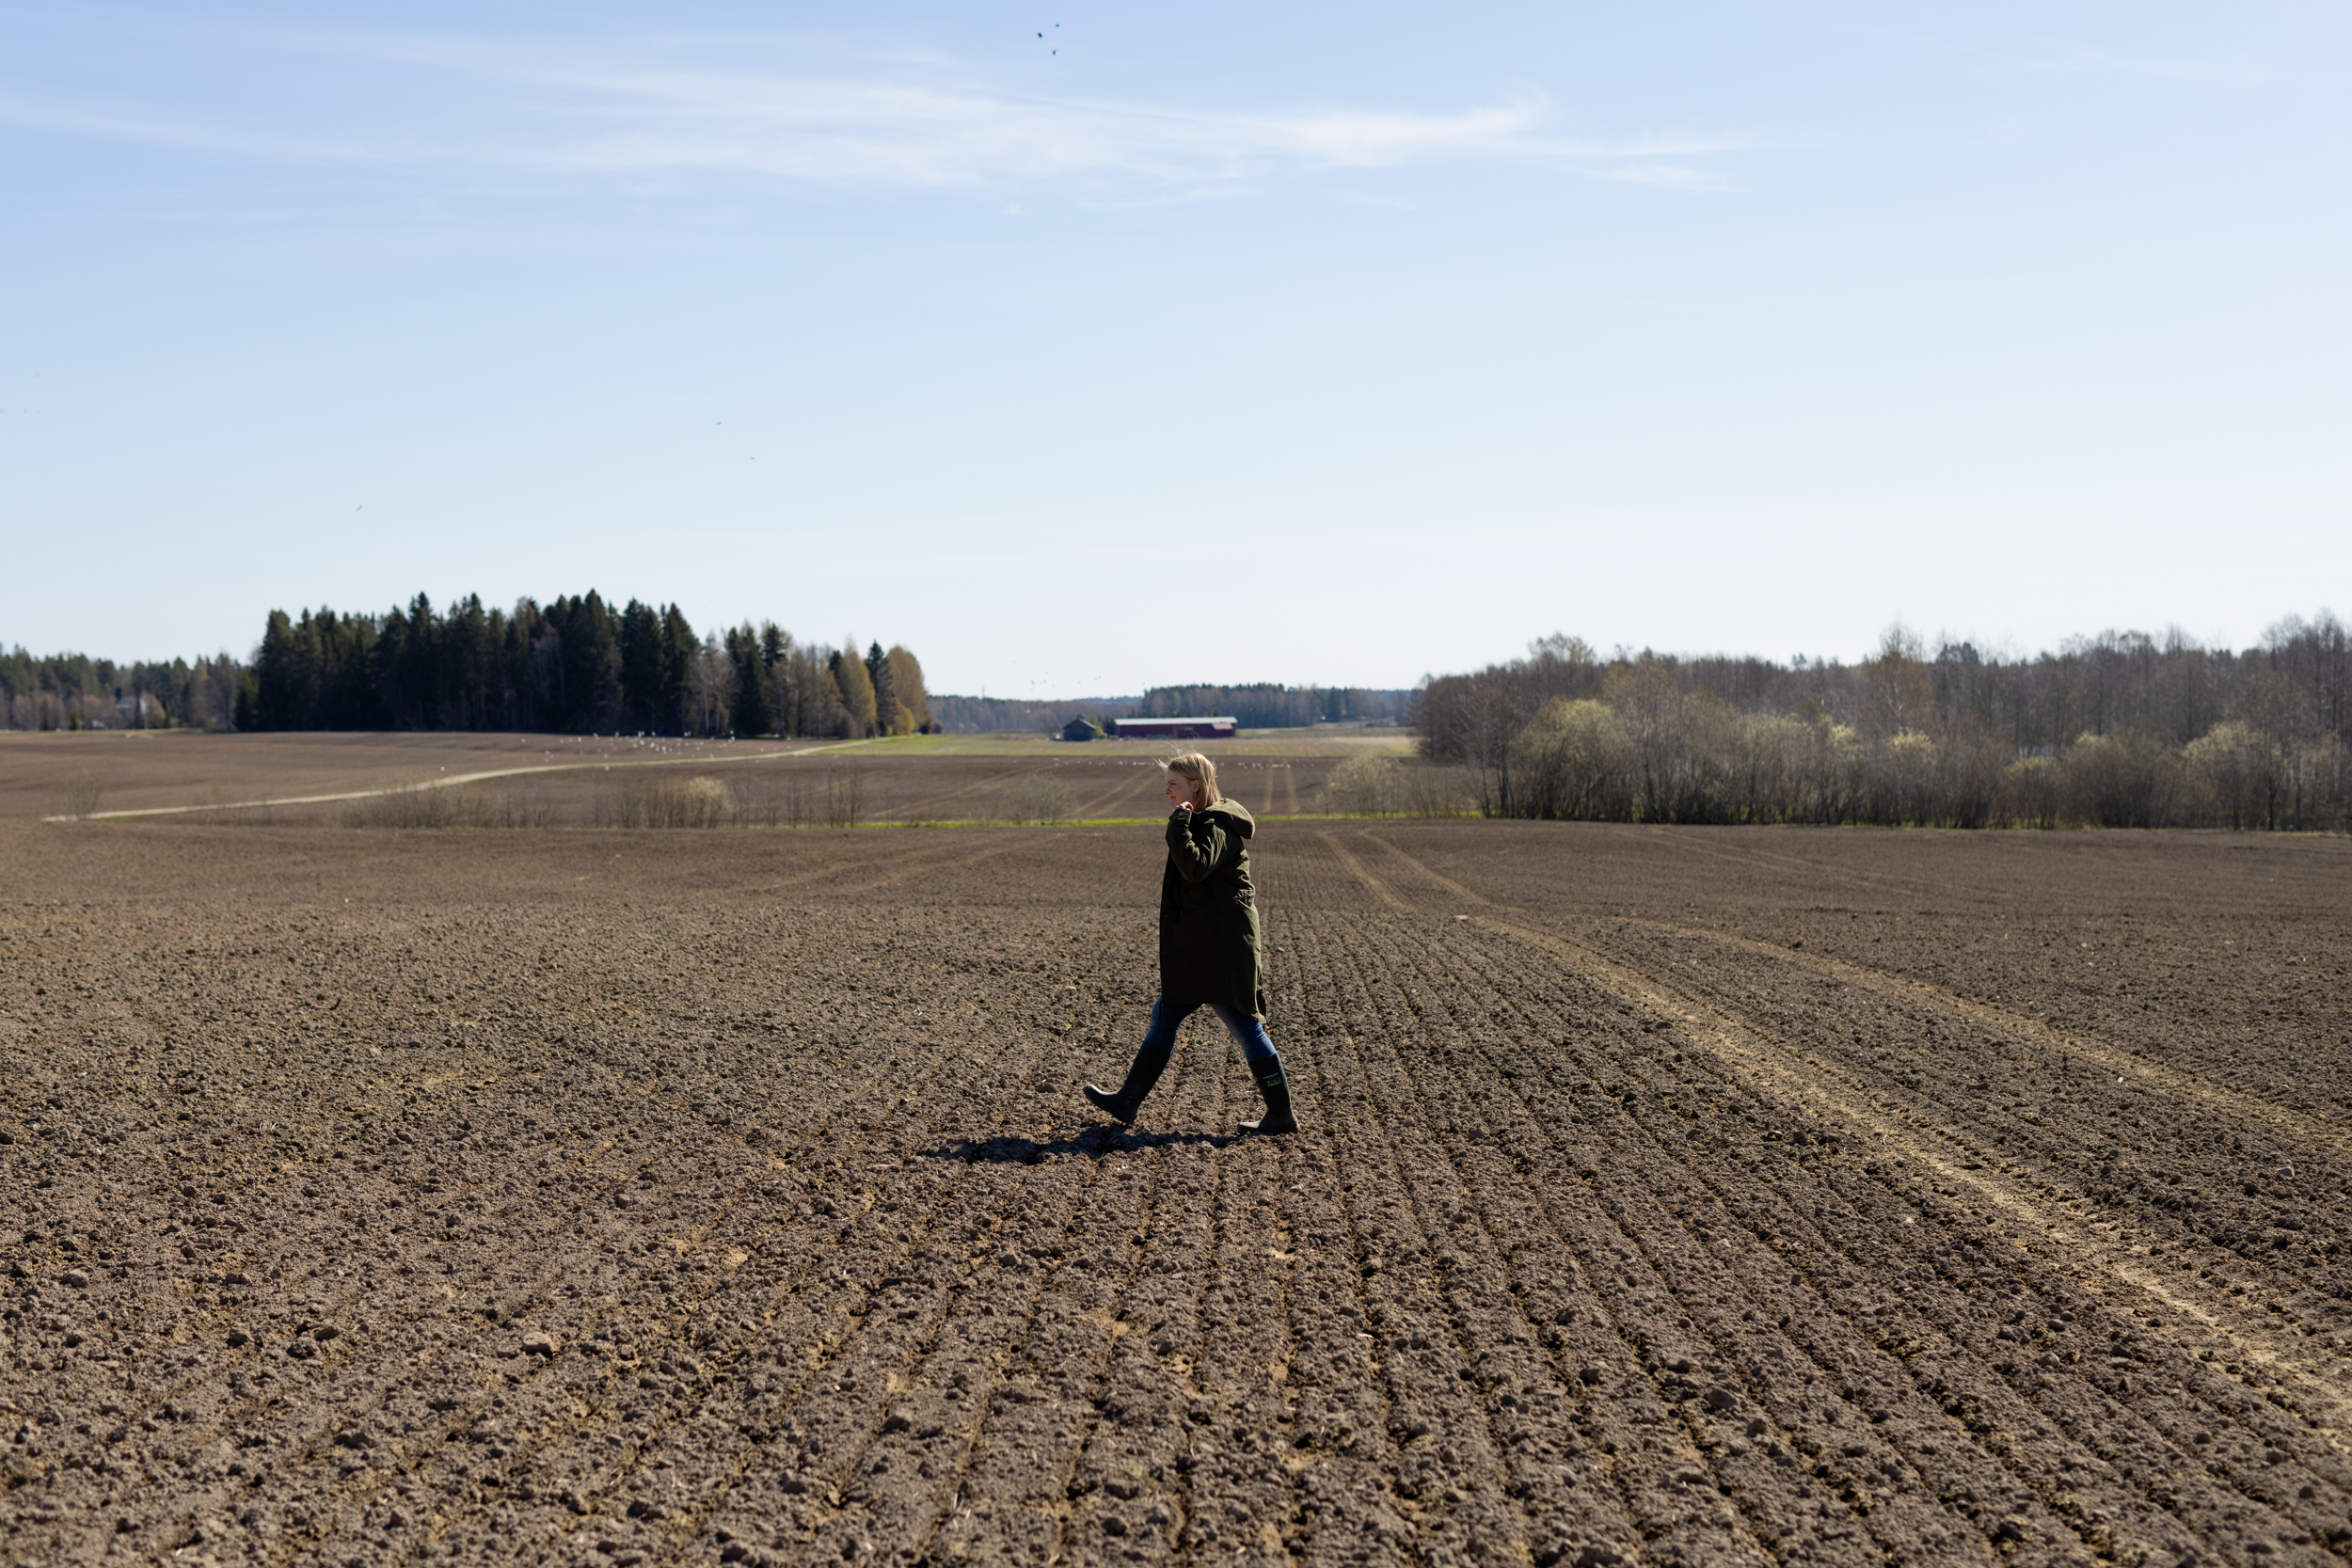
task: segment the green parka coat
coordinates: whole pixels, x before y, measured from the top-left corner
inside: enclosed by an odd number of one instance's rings
[[[1254,833],[1254,820],[1245,807],[1230,800],[1221,800],[1198,812],[1171,812],[1166,830],[1168,855],[1161,896],[1159,943],[1162,996],[1177,1007],[1221,1003],[1260,1020],[1265,1018],[1262,932],[1248,864],[1247,842]]]

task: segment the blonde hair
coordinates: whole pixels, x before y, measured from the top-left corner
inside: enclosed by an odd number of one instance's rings
[[[1216,804],[1222,799],[1216,781],[1216,767],[1212,760],[1198,752],[1168,758],[1162,765],[1166,770],[1176,773],[1199,784],[1203,807]]]

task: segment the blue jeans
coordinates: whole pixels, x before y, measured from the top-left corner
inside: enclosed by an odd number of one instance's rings
[[[1254,1074],[1279,1058],[1263,1022],[1226,1003],[1207,1003],[1243,1053]],[[1182,1022],[1200,1005],[1177,1006],[1156,997],[1139,1056],[1156,1055],[1164,1061],[1171,1053]]]

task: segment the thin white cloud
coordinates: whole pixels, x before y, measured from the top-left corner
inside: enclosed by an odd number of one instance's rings
[[[1536,164],[1684,190],[1721,188],[1724,177],[1690,162],[1754,147],[1742,137],[1673,137],[1589,142],[1557,135],[1549,107],[1525,101],[1438,112],[1336,108],[1248,112],[1015,92],[968,81],[923,82],[950,72],[938,62],[897,58],[828,59],[868,79],[652,62],[679,49],[675,40],[620,55],[421,39],[299,40],[294,50],[401,73],[389,99],[379,81],[331,110],[311,106],[264,124],[227,114],[0,96],[0,119],[63,132],[261,156],[578,175],[715,171],[850,187],[983,187],[1077,182],[1104,186],[1199,186],[1281,173],[1390,167],[1453,158]],[[418,135],[402,109],[408,100],[430,104],[437,135]]]

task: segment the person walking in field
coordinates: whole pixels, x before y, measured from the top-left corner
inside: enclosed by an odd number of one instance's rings
[[[1115,1094],[1088,1082],[1083,1092],[1094,1106],[1123,1123],[1130,1123],[1167,1067],[1183,1021],[1203,1005],[1212,1008],[1241,1049],[1267,1109],[1262,1119],[1240,1124],[1243,1133],[1285,1133],[1297,1131],[1280,1058],[1264,1027],[1263,938],[1248,861],[1247,842],[1256,830],[1248,810],[1218,794],[1214,762],[1196,752],[1166,762],[1166,794],[1172,807],[1165,831],[1168,852],[1159,915],[1160,995],[1154,1002],[1145,1037],[1120,1088]]]

